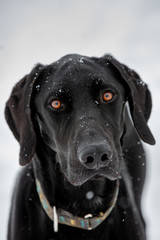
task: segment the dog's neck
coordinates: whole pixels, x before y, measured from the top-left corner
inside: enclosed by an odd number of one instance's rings
[[[48,176],[45,174],[41,175],[37,174],[36,176],[40,181],[42,185],[45,194],[51,206],[56,205],[57,208],[60,208],[72,213],[74,215],[82,217],[90,213],[91,214],[96,216],[100,212],[105,212],[109,206],[109,204],[112,198],[115,187],[116,182],[112,182],[106,179],[91,180],[87,182],[81,186],[76,187],[70,184],[61,172],[56,171],[56,176],[52,177],[59,180],[55,183],[54,180],[50,180],[42,177],[43,176]],[[44,173],[48,172],[46,169]]]

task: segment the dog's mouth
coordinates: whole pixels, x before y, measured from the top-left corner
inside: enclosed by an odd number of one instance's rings
[[[75,186],[80,186],[89,181],[99,181],[105,179],[110,180],[108,181],[113,181],[119,178],[120,176],[120,172],[119,170],[115,170],[109,171],[111,169],[105,168],[103,168],[96,171],[97,170],[86,170],[86,169],[78,173],[72,172],[68,173],[70,174],[65,174],[66,177],[71,184]]]

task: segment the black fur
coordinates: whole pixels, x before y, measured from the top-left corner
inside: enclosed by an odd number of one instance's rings
[[[6,106],[5,113],[6,119],[14,135],[20,144],[20,164],[25,166],[20,173],[17,179],[14,191],[11,208],[8,233],[8,240],[25,240],[30,239],[49,240],[53,239],[66,240],[78,239],[121,240],[146,240],[145,225],[141,212],[140,202],[145,176],[146,165],[145,154],[140,139],[153,145],[155,141],[148,127],[147,122],[151,112],[151,96],[147,86],[140,78],[137,73],[125,66],[109,55],[99,58],[93,58],[77,55],[67,55],[58,61],[46,66],[39,64],[14,87]],[[54,234],[53,224],[42,208],[35,188],[35,177],[39,179],[50,205],[66,210],[77,216],[83,216],[89,213],[96,215],[101,211],[106,211],[113,194],[116,179],[120,177],[120,188],[116,206],[107,219],[98,227],[92,231],[83,230],[59,224],[59,232]],[[108,102],[104,102],[103,95],[106,91],[112,93],[113,99]],[[61,101],[61,108],[57,110],[53,109],[51,103],[57,99]],[[93,196],[90,200],[86,196],[88,191],[93,191]],[[130,109],[131,118],[128,113],[127,101]]]

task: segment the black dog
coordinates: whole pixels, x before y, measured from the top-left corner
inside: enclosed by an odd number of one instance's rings
[[[80,239],[119,240],[142,240],[146,239],[144,222],[141,211],[140,203],[145,174],[145,154],[140,139],[153,145],[155,141],[147,125],[151,110],[151,96],[147,86],[135,72],[108,55],[101,58],[93,58],[77,55],[68,55],[50,65],[46,66],[39,64],[15,86],[7,103],[5,111],[6,119],[15,137],[20,142],[20,164],[24,166],[18,177],[14,191],[10,215],[8,236],[8,240],[22,240],[35,239],[44,240],[63,239],[76,240]],[[128,110],[130,108],[131,118]]]

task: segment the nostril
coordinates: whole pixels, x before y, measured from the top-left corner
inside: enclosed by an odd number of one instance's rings
[[[112,155],[111,151],[110,146],[101,144],[96,144],[98,145],[88,145],[87,147],[81,148],[78,149],[77,156],[81,164],[85,166],[86,168],[91,169],[97,169],[106,167],[111,159]]]
[[[107,161],[108,159],[108,155],[106,153],[101,156],[101,161]]]
[[[94,161],[94,157],[93,156],[89,156],[85,159],[87,160],[86,163],[93,163]]]

